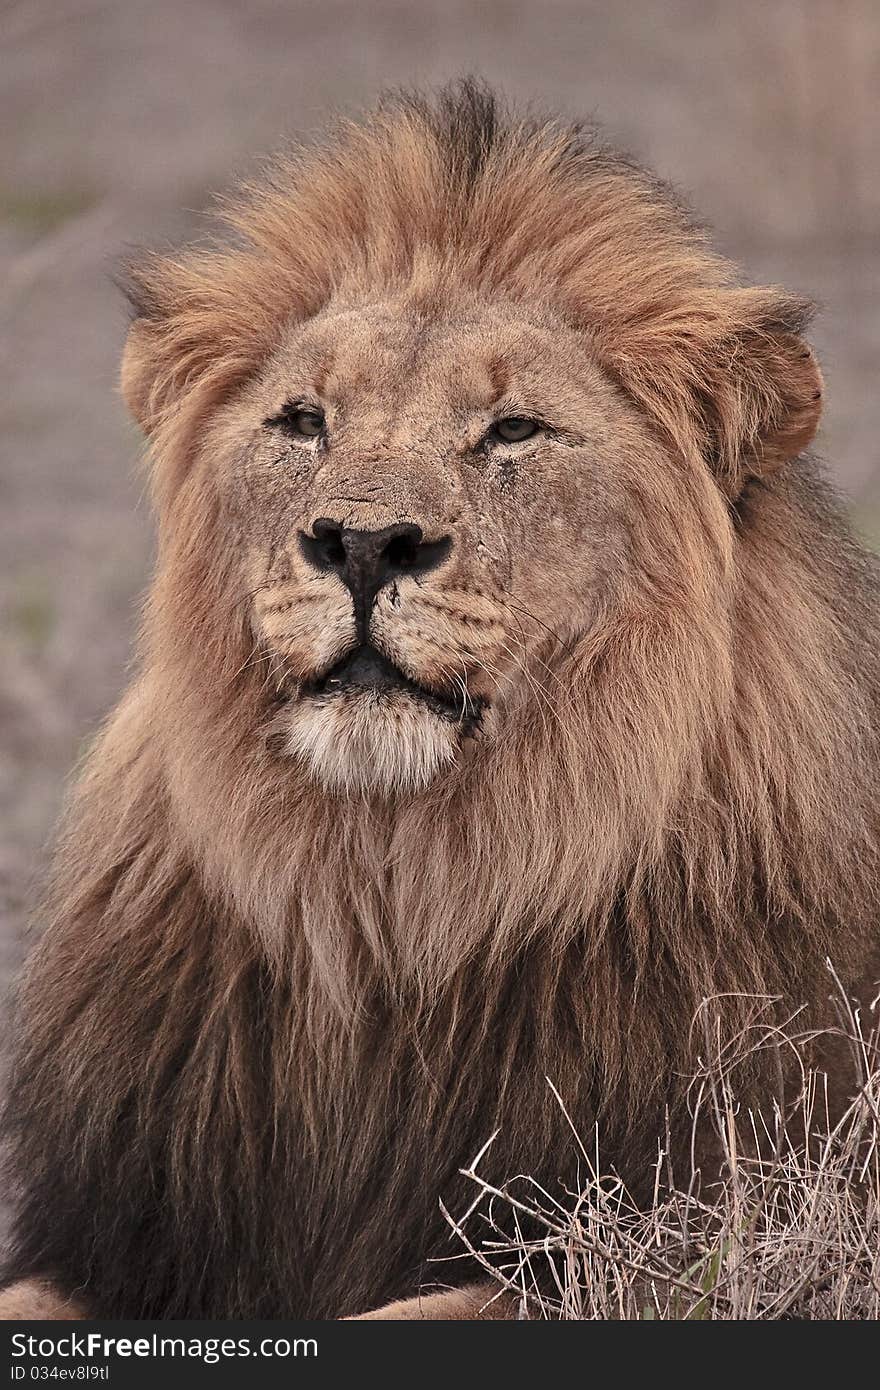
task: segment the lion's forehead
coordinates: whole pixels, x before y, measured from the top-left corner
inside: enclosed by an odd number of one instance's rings
[[[536,410],[544,399],[584,392],[585,336],[557,320],[551,311],[499,302],[438,303],[428,308],[413,305],[408,294],[398,298],[330,307],[304,324],[295,326],[273,360],[267,379],[276,394],[302,389],[330,404],[377,414],[390,414],[404,423],[445,413],[487,412],[506,400]]]

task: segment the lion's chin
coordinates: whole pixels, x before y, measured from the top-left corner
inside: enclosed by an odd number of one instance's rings
[[[303,762],[320,785],[330,793],[347,795],[390,796],[422,790],[455,761],[460,744],[459,730],[449,721],[406,694],[365,691],[324,698],[307,697],[286,708],[283,751]]]

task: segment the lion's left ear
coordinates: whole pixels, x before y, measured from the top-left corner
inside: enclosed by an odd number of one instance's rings
[[[764,428],[758,439],[758,461],[763,470],[775,467],[797,456],[809,447],[818,429],[823,407],[824,382],[818,362],[812,349],[801,337],[780,334],[765,348],[767,377],[774,383],[775,392]],[[760,347],[755,354],[760,359]]]
[[[737,329],[736,336],[720,349],[703,400],[704,421],[709,438],[709,452],[721,482],[729,492],[736,494],[749,476],[766,476],[807,449],[819,426],[823,402],[823,380],[816,357],[802,335],[784,323],[768,321]]]
[[[765,477],[804,451],[812,441],[820,422],[823,400],[823,380],[816,357],[803,336],[811,314],[811,305],[775,290],[735,289],[723,293],[719,305],[719,336],[709,343],[705,359],[705,377],[696,394],[709,459],[724,490],[735,497],[749,477]]]
[[[809,303],[775,289],[706,287],[626,325],[615,341],[612,364],[626,386],[656,420],[672,443],[690,455],[703,455],[726,494],[735,498],[749,477],[766,476],[805,450],[815,435],[821,417],[823,385],[817,360],[803,337],[812,310]]]

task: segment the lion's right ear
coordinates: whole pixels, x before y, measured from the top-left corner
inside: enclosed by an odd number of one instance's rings
[[[120,388],[127,406],[134,418],[147,435],[151,434],[156,421],[156,407],[159,403],[152,400],[153,387],[158,374],[154,348],[147,322],[137,317],[131,324],[123,351],[120,373]]]
[[[130,410],[148,437],[179,414],[184,402],[205,409],[258,364],[266,329],[255,287],[246,279],[250,263],[244,255],[215,250],[208,252],[196,250],[173,257],[151,256],[127,266],[118,281],[131,304],[132,318],[121,364],[121,391]]]
[[[120,389],[128,409],[146,434],[151,436],[173,402],[175,374],[175,323],[184,304],[183,286],[174,284],[174,271],[183,269],[157,256],[146,256],[136,261],[128,261],[117,276],[117,284],[127,298],[131,312],[131,321],[121,360]]]

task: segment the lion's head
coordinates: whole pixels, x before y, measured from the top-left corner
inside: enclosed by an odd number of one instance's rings
[[[418,790],[466,754],[469,740],[502,738],[512,710],[528,706],[534,717],[549,717],[557,702],[553,662],[592,629],[602,611],[614,606],[632,568],[631,516],[642,471],[670,467],[635,406],[587,353],[582,334],[547,306],[520,306],[502,296],[432,286],[429,296],[411,288],[374,298],[340,292],[308,321],[287,325],[264,366],[211,424],[211,472],[234,520],[255,639],[270,664],[272,686],[285,701],[272,723],[279,754],[302,759],[327,788],[381,793]]]
[[[736,502],[749,477],[765,475],[809,443],[819,416],[819,371],[799,336],[804,306],[778,291],[741,289],[667,193],[585,134],[546,123],[501,123],[491,99],[467,85],[433,108],[403,99],[380,111],[367,126],[343,129],[332,148],[283,162],[230,213],[244,242],[144,263],[134,274],[136,315],[123,368],[126,396],[155,444],[167,566],[185,568],[210,511],[214,589],[211,643],[194,654],[202,664],[242,619],[249,645],[235,654],[270,703],[260,716],[275,757],[295,763],[330,791],[390,795],[416,792],[468,762],[476,745],[502,742],[527,726],[558,721],[580,667],[625,625],[630,635],[660,612],[684,613],[713,650],[724,615]]]

